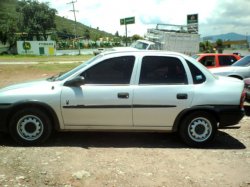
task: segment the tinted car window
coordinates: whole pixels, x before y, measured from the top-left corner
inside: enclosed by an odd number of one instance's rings
[[[185,70],[182,63],[178,58],[170,57],[149,56],[147,56],[142,59],[142,64],[140,76],[139,84],[187,84],[187,78]]]
[[[129,84],[134,64],[135,58],[134,56],[125,56],[121,57],[117,57],[108,59],[101,62],[92,67],[81,74],[85,79],[86,84]]]
[[[205,56],[201,58],[200,61],[204,66],[215,66],[215,56]]]
[[[187,63],[190,69],[192,76],[194,85],[195,84],[200,84],[206,81],[206,77],[205,76],[196,66],[191,63],[192,62],[187,61]]]
[[[232,56],[218,56],[219,60],[220,67],[221,66],[226,66],[231,65],[235,62],[237,61],[236,57]]]
[[[250,56],[245,56],[245,57],[239,60],[232,65],[233,66],[250,66]]]

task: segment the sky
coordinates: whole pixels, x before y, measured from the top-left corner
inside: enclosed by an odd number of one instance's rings
[[[186,25],[188,14],[198,14],[199,20],[199,33],[202,37],[233,32],[245,35],[250,33],[250,0],[78,0],[75,4],[77,22],[84,24],[93,28],[98,28],[101,30],[114,34],[118,31],[119,35],[125,35],[125,26],[120,25],[120,18],[135,17],[135,24],[127,25],[128,33],[128,37],[137,34],[144,36],[149,28],[155,28],[158,23],[180,25]],[[66,17],[66,18],[74,20],[72,4],[68,4],[73,0],[39,0],[39,2],[48,2],[50,7],[57,9],[57,15]]]

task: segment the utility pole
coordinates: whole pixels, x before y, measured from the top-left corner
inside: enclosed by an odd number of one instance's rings
[[[72,4],[73,6],[73,10],[69,10],[72,11],[74,14],[74,18],[75,22],[74,27],[75,37],[75,41],[77,41],[77,27],[76,16],[75,12],[78,10],[75,10],[75,6],[74,5],[77,1],[78,0],[73,1],[73,0],[70,2],[66,4]],[[80,54],[80,42],[78,39],[78,44],[79,56]]]

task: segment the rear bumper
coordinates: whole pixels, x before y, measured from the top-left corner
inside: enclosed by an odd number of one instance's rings
[[[219,119],[219,128],[222,128],[228,126],[237,125],[244,116],[245,115],[245,111],[239,108],[241,107],[237,106],[226,106],[224,107],[218,107],[217,110],[216,108]]]

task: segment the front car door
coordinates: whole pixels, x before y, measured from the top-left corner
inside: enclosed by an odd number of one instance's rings
[[[80,76],[84,77],[85,81],[84,85],[77,87],[63,87],[61,97],[61,107],[64,123],[66,129],[84,129],[105,128],[112,125],[114,129],[117,126],[132,126],[132,99],[133,95],[132,88],[130,85],[131,78],[135,61],[135,56],[121,56],[117,57],[109,58],[100,62],[86,70],[81,72]]]
[[[190,106],[193,96],[194,87],[193,84],[188,84],[191,78],[188,78],[187,73],[188,66],[187,65],[182,58],[177,57],[173,56],[144,56],[141,61],[141,67],[139,71],[140,74],[138,82],[138,86],[134,89],[133,112],[133,121],[135,126],[146,127],[154,126],[155,127],[163,127],[167,130],[171,130],[172,127],[177,115],[184,109]]]

